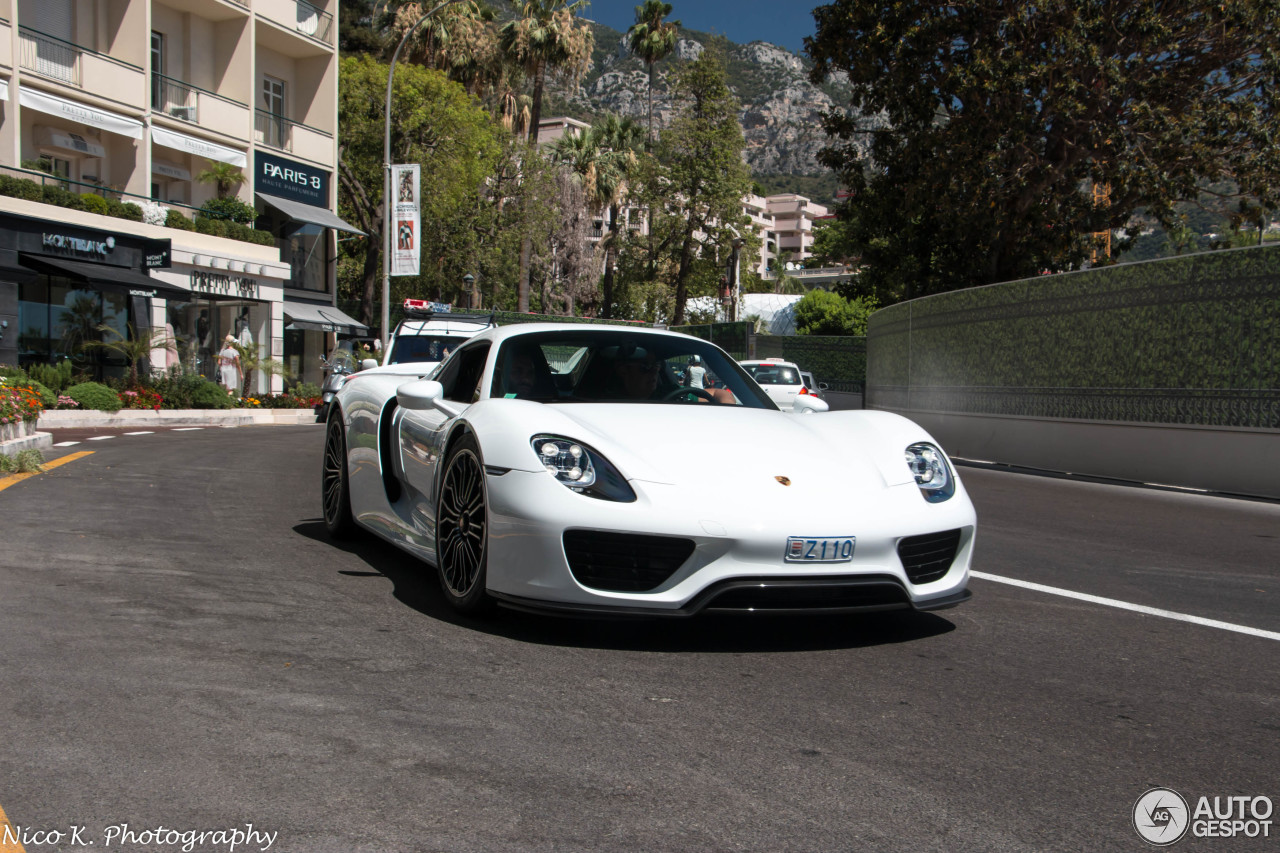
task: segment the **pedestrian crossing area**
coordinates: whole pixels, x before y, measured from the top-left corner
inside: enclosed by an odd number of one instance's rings
[[[120,437],[148,435],[152,435],[157,432],[153,430],[145,430],[143,431],[134,431],[117,434],[108,434],[88,437],[75,440],[67,440],[54,443],[52,447],[64,448],[74,446],[86,441],[101,441],[110,440]],[[174,428],[164,431],[171,432],[199,431],[205,427],[186,427],[184,428]]]

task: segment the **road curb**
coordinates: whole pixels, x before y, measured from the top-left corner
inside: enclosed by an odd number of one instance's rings
[[[285,425],[312,424],[316,422],[314,411],[310,409],[225,409],[221,410],[121,410],[115,413],[95,411],[47,410],[40,416],[37,425],[38,430],[62,429],[211,426]]]

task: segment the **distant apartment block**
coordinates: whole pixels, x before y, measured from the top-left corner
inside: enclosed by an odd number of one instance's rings
[[[240,169],[244,181],[229,192],[256,210],[255,228],[274,237],[269,246],[102,215],[100,202],[81,212],[40,200],[0,196],[0,319],[9,319],[9,329],[0,340],[0,363],[45,363],[87,357],[97,375],[119,374],[122,368],[100,352],[90,357],[72,352],[73,326],[91,317],[118,329],[169,329],[177,345],[154,353],[153,364],[181,364],[212,377],[214,355],[227,335],[252,343],[308,381],[319,379],[318,361],[336,333],[357,334],[365,328],[335,309],[337,232],[360,232],[336,216],[338,54],[335,0],[0,0],[0,175],[108,200],[146,205],[156,217],[155,203],[189,218],[219,191],[196,177],[216,163]]]

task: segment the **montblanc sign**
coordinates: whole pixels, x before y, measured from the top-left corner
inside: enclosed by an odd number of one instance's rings
[[[115,237],[109,236],[102,240],[89,239],[60,234],[42,233],[42,246],[47,249],[67,251],[83,254],[90,254],[104,257],[113,251],[115,247]]]

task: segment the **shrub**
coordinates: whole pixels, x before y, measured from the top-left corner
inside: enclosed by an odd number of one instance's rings
[[[0,179],[0,195],[19,198],[31,201],[41,201],[42,197],[41,186],[33,180],[4,175]]]
[[[13,458],[0,453],[0,473],[31,473],[43,471],[43,465],[44,459],[42,453],[36,449],[29,449],[18,452]]]
[[[40,364],[32,365],[29,371],[30,377],[55,392],[61,393],[73,384],[72,377],[72,364],[70,360],[63,360],[54,365]]]
[[[83,209],[89,212],[102,215],[108,215],[110,208],[110,203],[104,197],[92,194],[88,194],[81,197],[80,201]]]
[[[174,209],[170,209],[167,214],[164,224],[168,227],[186,231],[194,231],[196,227],[195,223],[190,219],[185,216],[179,211]]]
[[[227,221],[202,217],[197,217],[194,224],[196,232],[217,237],[224,237],[228,236],[228,225],[232,224]]]
[[[29,380],[28,385],[40,395],[44,408],[48,409],[54,407],[57,402],[57,394],[40,382],[33,380]]]
[[[224,388],[215,383],[201,379],[201,383],[192,387],[191,402],[191,408],[217,409],[232,408],[233,400]]]
[[[313,398],[318,398],[322,396],[322,387],[316,384],[305,382],[301,382],[294,385],[289,392],[293,396],[306,400]]]
[[[143,222],[143,211],[141,207],[135,203],[127,202],[111,201],[110,206],[109,215],[119,218],[137,222]]]
[[[237,198],[211,198],[202,205],[198,214],[198,218],[206,218],[216,220],[224,220],[239,223],[251,223],[256,220],[258,214],[254,208]]]
[[[30,378],[28,372],[19,366],[0,365],[0,380],[26,380]]]
[[[47,184],[42,188],[40,200],[47,204],[72,209],[85,210],[81,196],[55,184]]]
[[[120,409],[120,400],[116,393],[106,386],[96,382],[83,382],[67,389],[66,395],[72,398],[83,408],[113,413]]]

